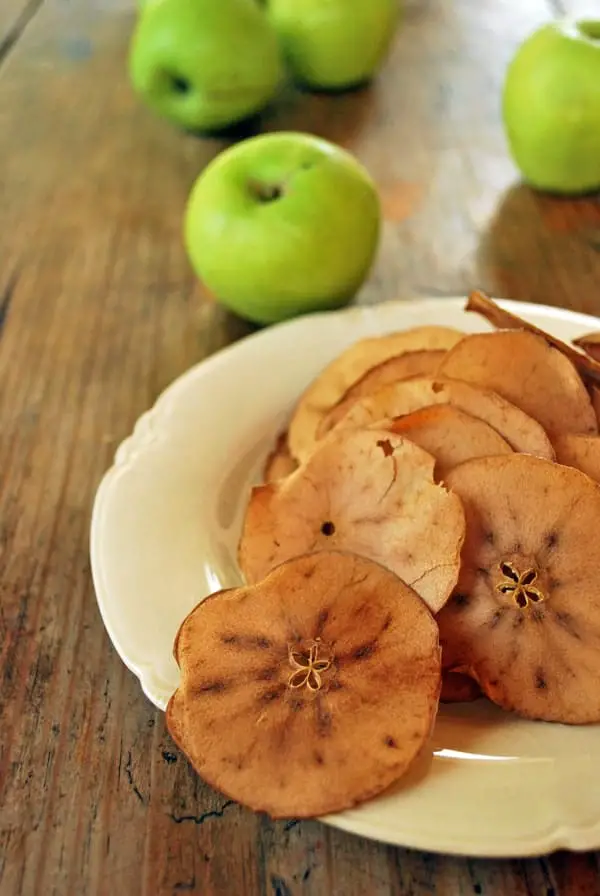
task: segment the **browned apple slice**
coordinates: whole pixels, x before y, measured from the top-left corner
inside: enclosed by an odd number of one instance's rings
[[[169,732],[201,776],[214,787],[248,807],[278,817],[310,817],[343,810],[377,795],[405,773],[429,737],[436,713],[440,688],[440,654],[436,622],[418,596],[391,572],[363,558],[333,551],[289,560],[256,585],[221,592],[206,599],[184,621],[176,638],[175,655],[181,670],[181,683],[166,708]]]
[[[422,408],[438,405],[451,405],[487,423],[501,435],[515,451],[529,453],[554,460],[554,452],[548,436],[542,426],[522,411],[496,393],[478,388],[467,383],[439,378],[423,377],[392,384],[357,402],[331,432],[338,432],[367,426],[378,422],[412,413]]]
[[[339,420],[343,418],[353,405],[364,396],[373,394],[386,385],[419,376],[435,373],[447,351],[445,350],[425,350],[406,353],[390,358],[370,370],[349,388],[321,421],[317,433],[319,439],[325,436]]]
[[[551,346],[541,337],[527,331],[508,330],[468,335],[444,357],[439,369],[439,375],[469,383],[494,391],[524,411],[540,423],[550,435],[566,432],[589,434],[598,433],[598,426],[588,393],[577,371],[569,359],[557,349]]]
[[[600,722],[600,540],[593,537],[600,517],[600,488],[580,471],[530,456],[515,454],[469,461],[450,472],[447,484],[461,497],[467,518],[467,535],[463,549],[461,575],[453,597],[437,617],[443,650],[476,678],[486,695],[500,706],[528,718],[567,723]]]
[[[368,338],[356,342],[327,365],[301,397],[295,410],[289,428],[289,446],[293,457],[300,461],[305,460],[312,451],[321,419],[339,400],[350,386],[372,368],[391,357],[406,352],[446,349],[456,344],[464,334],[452,328],[432,326],[424,326],[376,337]]]
[[[600,383],[600,363],[595,359],[541,329],[500,306],[484,293],[480,291],[474,291],[469,297],[465,307],[466,311],[478,313],[486,319],[495,327],[499,329],[518,330],[526,330],[541,337],[548,343],[570,359],[586,383]]]
[[[436,460],[435,477],[438,481],[444,479],[452,468],[471,458],[512,453],[512,448],[504,438],[487,423],[451,405],[436,405],[426,407],[405,416],[396,418],[385,425],[386,429],[409,439],[432,455]]]
[[[565,434],[555,437],[553,444],[555,449],[557,462],[578,469],[600,484],[600,436],[586,436],[571,434]]]
[[[321,443],[306,463],[284,480],[255,488],[252,493],[245,518],[239,552],[239,564],[248,582],[257,582],[282,561],[305,553],[334,549],[351,551],[374,560],[389,568],[415,589],[433,611],[445,603],[457,579],[464,531],[464,517],[459,499],[433,480],[434,458],[410,441],[383,430],[372,429],[332,435]]]
[[[287,438],[287,430],[278,436],[274,449],[269,455],[265,464],[264,473],[264,481],[269,482],[284,478],[295,470],[298,465],[290,453]]]

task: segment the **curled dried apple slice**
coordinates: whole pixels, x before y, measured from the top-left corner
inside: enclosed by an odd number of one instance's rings
[[[600,362],[600,332],[595,331],[585,334],[578,338],[573,340],[573,344],[583,351],[596,362]]]
[[[550,435],[565,432],[588,434],[597,433],[598,426],[588,393],[577,371],[569,359],[541,337],[528,331],[507,330],[468,335],[444,357],[439,369],[440,376],[471,383],[497,393],[518,407],[540,423]]]
[[[447,350],[423,350],[421,351],[407,352],[401,355],[392,357],[372,368],[351,386],[321,421],[317,431],[317,438],[322,438],[342,419],[354,404],[365,396],[373,394],[386,385],[419,376],[435,373]]]
[[[305,460],[313,449],[321,419],[339,400],[350,386],[370,369],[391,357],[402,353],[426,349],[446,349],[456,344],[464,334],[455,329],[435,326],[424,326],[376,337],[367,338],[354,343],[331,362],[311,384],[301,397],[291,419],[289,429],[289,446],[293,457],[300,461]]]
[[[583,472],[596,482],[600,483],[600,436],[586,436],[571,434],[564,434],[555,438],[553,443],[555,450],[557,462],[577,469]]]
[[[184,621],[176,638],[175,655],[181,670],[181,683],[166,708],[169,732],[201,776],[214,787],[248,807],[278,817],[309,817],[343,810],[378,794],[405,773],[429,737],[437,709],[440,687],[440,654],[436,622],[418,596],[391,572],[361,557],[333,552],[325,552],[285,562],[258,584],[219,592],[198,605]]]
[[[574,365],[586,383],[600,383],[600,363],[594,358],[574,349],[572,345],[566,343],[516,315],[504,309],[483,292],[475,291],[469,296],[465,307],[465,311],[478,313],[490,322],[496,329],[517,330],[524,330],[536,334],[567,357]],[[579,340],[575,340],[574,344],[579,344]]]
[[[288,444],[287,431],[279,434],[274,448],[269,455],[265,464],[263,476],[265,482],[269,482],[284,478],[294,471],[298,465],[290,453]]]
[[[248,505],[239,550],[239,563],[247,582],[257,582],[282,561],[305,553],[333,549],[351,551],[381,563],[411,585],[434,612],[444,605],[457,579],[460,563],[460,551],[464,535],[464,516],[459,499],[433,480],[434,458],[410,441],[383,430],[370,429],[330,436],[321,443],[306,463],[284,480],[254,488]]]
[[[368,426],[384,420],[412,413],[422,408],[437,405],[451,405],[487,423],[501,435],[515,451],[528,453],[554,460],[554,452],[548,436],[542,426],[518,408],[497,394],[459,381],[440,378],[423,377],[408,380],[386,386],[373,395],[359,400],[331,432]]]
[[[591,536],[600,518],[600,488],[580,471],[529,456],[515,454],[468,461],[449,473],[448,484],[464,503],[467,525],[460,578],[454,594],[437,618],[443,650],[476,678],[485,694],[498,705],[528,718],[567,723],[600,722],[600,589],[600,542]]]
[[[471,458],[512,453],[512,448],[504,438],[487,423],[451,405],[434,405],[394,419],[384,426],[391,432],[409,439],[435,457],[435,476],[437,480],[444,479],[452,468]]]

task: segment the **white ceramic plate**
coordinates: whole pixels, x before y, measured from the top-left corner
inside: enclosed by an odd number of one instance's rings
[[[194,367],[169,387],[120,448],[98,491],[92,521],[91,552],[94,581],[104,623],[124,663],[139,677],[144,692],[155,705],[163,709],[178,683],[178,670],[172,656],[173,639],[184,616],[208,593],[241,582],[236,563],[236,546],[247,496],[275,436],[301,391],[324,364],[359,337],[425,324],[444,324],[472,331],[490,329],[479,316],[463,312],[464,298],[396,302],[374,307],[310,316],[259,332]],[[426,850],[489,856],[534,855],[560,848],[589,849],[600,847],[600,786],[596,769],[600,750],[600,727],[569,727],[521,721],[479,700],[476,704],[441,708],[429,754],[400,786],[361,807],[323,819],[330,824],[367,837]],[[566,339],[600,327],[598,320],[557,309],[506,302],[505,306]]]

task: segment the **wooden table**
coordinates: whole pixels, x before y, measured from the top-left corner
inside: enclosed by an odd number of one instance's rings
[[[165,733],[164,716],[150,705],[113,650],[98,615],[88,563],[88,534],[93,494],[119,443],[164,387],[186,368],[251,330],[212,303],[192,276],[179,239],[183,206],[194,177],[226,143],[182,135],[142,107],[127,85],[125,55],[134,15],[127,0],[0,0],[0,622],[0,890],[1,896],[195,893],[204,896],[331,896],[464,896],[468,895],[595,896],[600,893],[600,864],[595,855],[567,855],[513,862],[462,860],[396,849],[331,830],[317,822],[275,823],[245,810],[202,785]],[[348,147],[370,168],[382,192],[386,222],[378,264],[358,300],[373,303],[399,296],[451,295],[479,286],[497,294],[600,314],[600,207],[598,200],[562,201],[536,195],[520,184],[506,150],[499,118],[499,94],[505,65],[518,41],[539,23],[576,3],[551,0],[409,0],[405,25],[384,71],[372,88],[337,98],[290,94],[264,119],[264,129],[296,128],[313,131]]]

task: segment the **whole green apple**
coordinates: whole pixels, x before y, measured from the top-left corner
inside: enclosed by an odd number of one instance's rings
[[[285,55],[296,78],[311,88],[331,90],[350,88],[368,80],[376,73],[390,46],[400,14],[400,0],[268,0],[267,5],[270,19],[279,35]]]
[[[350,154],[328,142],[313,136],[290,131],[253,137],[224,151],[204,170],[193,187],[186,210],[184,228],[185,243],[193,268],[219,301],[243,317],[265,325],[307,312],[339,307],[347,303],[367,277],[377,249],[380,226],[380,208],[377,190],[366,172]]]
[[[277,39],[264,11],[255,0],[153,0],[142,7],[132,40],[129,58],[130,78],[135,89],[153,109],[188,130],[213,130],[229,126],[259,112],[273,97],[284,76],[283,65]]]
[[[600,21],[563,20],[550,23],[537,30],[519,48],[507,71],[503,95],[503,116],[510,150],[525,180],[539,190],[568,194],[584,193],[600,188]]]

